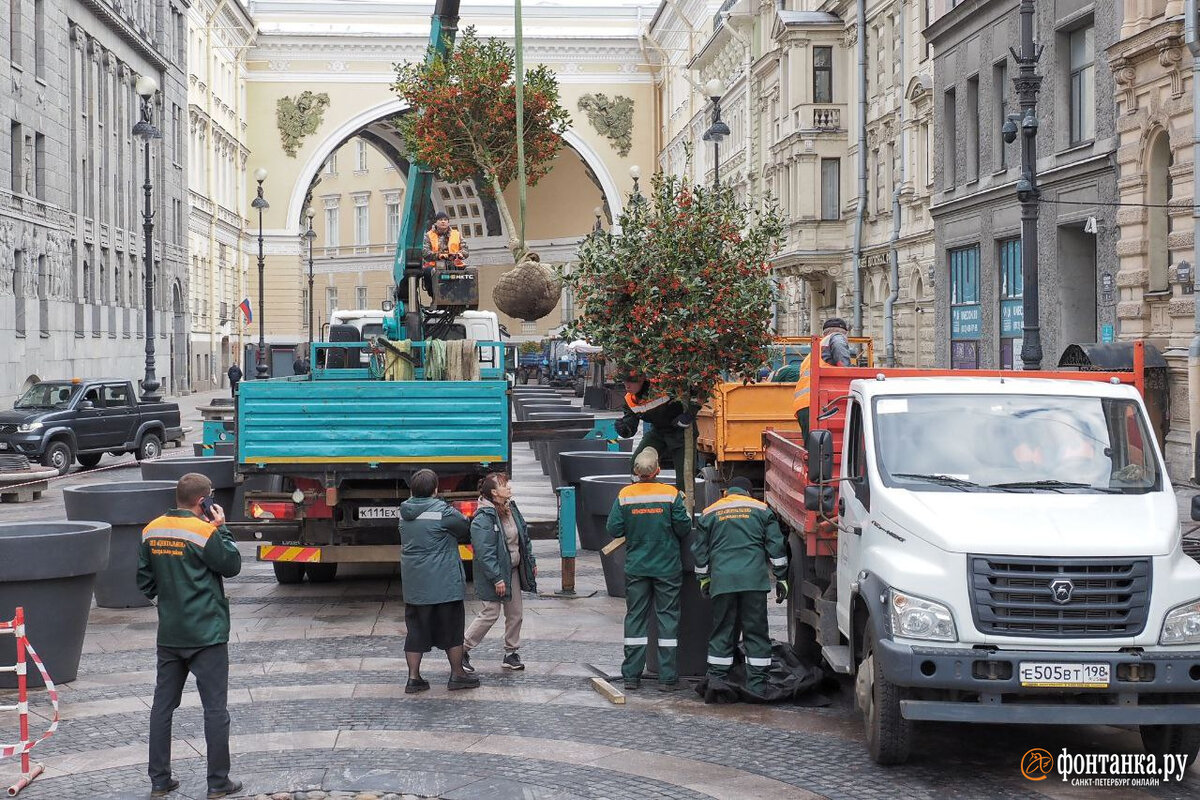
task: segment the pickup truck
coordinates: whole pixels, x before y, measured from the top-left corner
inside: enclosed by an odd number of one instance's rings
[[[813,429],[805,442],[798,431],[764,432],[765,498],[790,531],[792,598],[789,602],[789,639],[797,653],[854,677],[856,702],[862,713],[870,755],[880,764],[902,763],[914,745],[916,722],[1138,725],[1146,752],[1185,754],[1190,765],[1200,749],[1200,565],[1183,549],[1176,499],[1140,393],[1143,357],[1137,342],[1133,373],[1000,373],[813,367]]]
[[[183,440],[179,406],[174,403],[143,403],[138,401],[133,384],[129,381],[105,379],[83,380],[77,379],[39,382],[26,391],[15,403],[12,411],[0,412],[0,452],[22,454],[65,475],[74,460],[85,468],[95,467],[106,452],[115,455],[133,452],[139,460],[159,458],[164,442]]]

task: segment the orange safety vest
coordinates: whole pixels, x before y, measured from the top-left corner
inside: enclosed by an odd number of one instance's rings
[[[461,247],[461,233],[456,229],[450,228],[448,238],[448,252],[452,255],[456,255],[460,253]],[[440,236],[435,228],[431,228],[427,234],[429,249],[435,253],[439,252],[440,242]],[[435,266],[436,261],[428,261],[424,266],[431,267]]]
[[[670,402],[670,398],[666,396],[661,396],[654,399],[648,400],[643,403],[639,404],[636,396],[631,393],[626,393],[625,398],[625,402],[633,413],[640,415],[665,404]]]
[[[802,410],[810,408],[810,388],[812,351],[802,361],[799,373],[799,377],[795,385],[792,408],[793,416]],[[828,334],[820,340],[820,349],[822,354],[828,346],[834,334]]]

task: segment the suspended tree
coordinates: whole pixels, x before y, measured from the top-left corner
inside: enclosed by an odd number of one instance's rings
[[[590,235],[581,246],[578,265],[567,279],[575,295],[578,317],[570,333],[602,348],[606,359],[637,368],[653,385],[655,392],[690,405],[702,405],[726,376],[753,376],[764,360],[771,337],[770,325],[773,300],[769,260],[776,253],[782,234],[782,220],[773,206],[762,211],[738,202],[730,189],[691,186],[676,176],[654,175],[649,198],[634,195],[620,218],[621,235]],[[684,473],[695,474],[694,439],[686,437]],[[693,483],[686,481],[688,508],[694,508]]]
[[[518,51],[500,40],[477,38],[474,28],[468,27],[445,56],[430,52],[424,61],[397,65],[393,89],[415,112],[402,115],[397,123],[409,155],[448,182],[464,182],[482,176],[481,192],[493,199],[510,236],[509,245],[518,268],[503,277],[496,298],[501,310],[523,319],[535,319],[548,313],[558,301],[559,279],[526,248],[524,233],[524,187],[536,185],[549,171],[563,144],[562,135],[571,121],[568,112],[560,105],[557,78],[544,64],[525,71],[519,86],[517,79]],[[515,221],[502,193],[509,184],[523,177],[521,217]],[[518,126],[518,95],[523,95],[521,120]],[[508,286],[507,296],[500,296],[506,282]]]

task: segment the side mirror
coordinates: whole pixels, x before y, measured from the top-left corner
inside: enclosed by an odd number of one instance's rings
[[[804,500],[806,510],[818,512],[826,516],[832,515],[835,507],[835,492],[833,486],[825,486],[809,485],[805,487]]]
[[[833,442],[831,433],[827,430],[819,429],[810,432],[806,440],[806,449],[808,457],[807,466],[807,476],[810,483],[822,483],[831,480],[833,476]]]
[[[1191,505],[1191,519],[1194,521],[1200,521],[1200,495],[1192,496]]]
[[[94,403],[89,400],[81,400],[78,406],[79,410],[85,410],[94,408]]]

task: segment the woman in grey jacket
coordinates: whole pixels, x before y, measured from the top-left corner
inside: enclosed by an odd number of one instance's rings
[[[471,521],[471,538],[474,550],[474,579],[477,596],[483,601],[483,607],[465,633],[462,666],[465,671],[474,672],[469,657],[470,650],[477,646],[498,619],[502,609],[505,617],[505,656],[502,663],[504,669],[521,671],[525,668],[518,655],[523,614],[522,591],[536,592],[536,565],[526,523],[512,499],[512,491],[508,476],[503,473],[491,473],[482,480],[480,487],[480,506]]]

